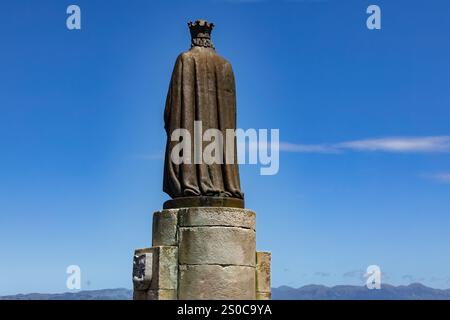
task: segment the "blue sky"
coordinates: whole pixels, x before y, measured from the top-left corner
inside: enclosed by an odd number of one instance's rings
[[[209,1],[79,0],[75,1],[19,0],[2,2],[0,37],[2,41],[0,85],[0,294],[66,291],[66,268],[73,263],[81,267],[83,289],[131,287],[132,250],[151,245],[151,215],[169,198],[162,193],[162,154],[165,143],[162,114],[170,75],[177,55],[191,46],[186,22],[202,17],[217,24],[212,36],[218,51],[232,63],[236,76],[239,128],[279,128],[282,145],[279,174],[261,177],[258,166],[241,165],[241,180],[247,207],[257,211],[257,247],[273,252],[273,285],[340,284],[364,284],[360,274],[372,263],[380,266],[384,274],[383,281],[397,285],[419,281],[434,288],[450,288],[450,125],[450,59],[448,1],[325,1]],[[72,3],[82,7],[82,30],[69,31],[66,27],[66,7]],[[382,30],[366,29],[366,9],[372,3],[382,7]]]

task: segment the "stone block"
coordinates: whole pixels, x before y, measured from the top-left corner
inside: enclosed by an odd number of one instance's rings
[[[152,248],[153,254],[153,275],[152,280],[150,285],[150,289],[154,290],[163,289],[170,289],[174,290],[177,288],[178,270],[178,248],[173,246],[160,246]]]
[[[182,227],[209,226],[226,226],[246,228],[255,230],[256,222],[256,215],[253,211],[244,209],[220,207],[205,207],[203,208],[192,208],[180,209],[179,214],[179,226]]]
[[[152,246],[177,246],[177,238],[178,216],[178,209],[168,209],[156,212],[155,212],[153,216],[152,239]]]
[[[212,299],[233,300],[237,299],[244,300],[253,300],[256,298],[255,285],[255,268],[246,266],[231,266],[209,265],[180,265],[179,270],[179,279],[178,298],[181,300],[197,300]]]
[[[255,254],[256,243],[255,236],[255,230],[232,227],[211,227],[179,227],[180,234],[179,247],[179,264],[209,264],[230,265],[255,266],[256,259]]]
[[[177,292],[176,290],[168,289],[161,289],[157,290],[135,290],[133,293],[133,300],[177,300]]]
[[[157,290],[149,290],[147,294],[147,300],[177,300],[177,292],[176,290],[168,289],[170,290],[164,289],[161,289]]]
[[[256,292],[262,292],[271,293],[271,280],[270,276],[271,262],[271,252],[256,252]]]
[[[257,292],[256,295],[256,300],[271,300],[271,293],[269,292]]]
[[[148,290],[136,290],[136,288],[133,292],[133,300],[148,300],[147,297]]]
[[[151,248],[147,248],[145,249],[139,249],[135,250],[135,253],[133,261],[133,285],[135,290],[145,290],[149,288],[152,280],[153,268],[153,253]]]

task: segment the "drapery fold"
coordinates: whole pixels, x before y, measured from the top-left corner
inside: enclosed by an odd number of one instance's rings
[[[235,80],[231,65],[211,48],[193,47],[192,49],[179,55],[176,61],[172,75],[167,96],[164,114],[164,120],[167,139],[165,157],[163,190],[173,198],[196,196],[214,196],[231,197],[243,199],[243,194],[240,189],[239,171],[236,152],[236,140],[233,138],[234,151],[232,164],[225,163],[227,129],[236,130],[236,103]],[[194,164],[194,121],[201,121],[203,134],[204,131],[211,128],[220,130],[224,139],[223,150],[223,163],[206,164],[203,160],[201,164]],[[171,151],[180,141],[171,141],[171,133],[178,128],[188,129],[192,140],[191,147],[191,163],[174,164],[171,160]],[[204,140],[202,151],[210,142]]]

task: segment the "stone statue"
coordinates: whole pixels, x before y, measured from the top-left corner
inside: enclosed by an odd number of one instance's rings
[[[234,75],[230,63],[217,54],[211,40],[211,34],[214,24],[203,20],[188,23],[192,39],[191,44],[191,49],[179,55],[176,61],[169,87],[164,114],[165,129],[167,134],[167,141],[165,157],[163,190],[174,199],[216,198],[228,200],[220,202],[220,206],[243,206],[243,194],[240,188],[240,182],[236,151],[236,141],[234,136],[233,140],[231,162],[209,164],[205,163],[185,163],[177,164],[172,161],[171,156],[173,149],[180,141],[172,141],[171,137],[174,130],[182,128],[191,132],[190,136],[194,137],[194,122],[201,121],[202,134],[208,129],[219,129],[225,138],[227,129],[236,130],[236,99]],[[238,205],[229,205],[233,199],[241,201]],[[222,147],[224,151],[230,141],[223,141]],[[195,144],[191,143],[192,154],[198,151],[193,150]],[[197,201],[194,205],[203,205]],[[202,141],[203,147],[207,144]]]

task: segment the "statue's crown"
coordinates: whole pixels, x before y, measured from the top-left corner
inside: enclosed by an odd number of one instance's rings
[[[188,24],[192,38],[205,38],[210,39],[211,37],[211,33],[214,27],[214,24],[209,22],[205,20],[197,20],[194,22],[189,22]]]

